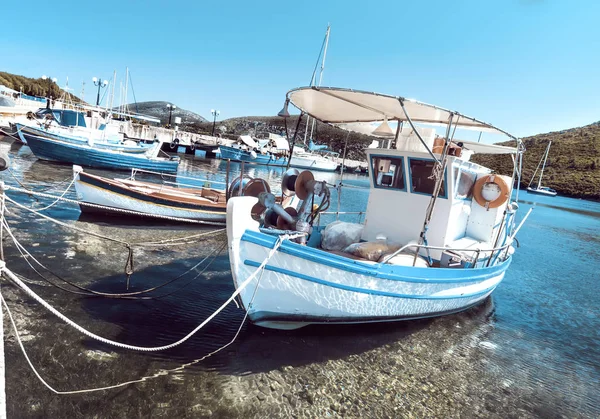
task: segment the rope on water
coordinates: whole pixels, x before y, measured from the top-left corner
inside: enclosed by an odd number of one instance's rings
[[[0,298],[9,316],[17,341],[24,356],[30,367],[36,376],[52,393],[64,395],[87,393],[102,391],[123,387],[132,384],[144,382],[153,379],[175,372],[184,370],[186,368],[196,364],[212,356],[225,349],[235,342],[241,331],[248,317],[248,312],[246,311],[241,323],[232,339],[226,344],[196,360],[183,364],[178,367],[166,370],[160,370],[154,374],[108,386],[78,390],[64,391],[56,390],[44,380],[35,368],[28,356],[17,329],[16,325],[9,308],[5,300],[2,295],[0,287]],[[253,293],[249,306],[251,307],[264,272],[263,269],[255,287]]]
[[[33,271],[41,278],[50,284],[64,291],[79,295],[123,299],[152,299],[161,298],[176,293],[185,287],[208,269],[216,257],[226,246],[226,241],[218,250],[214,250],[208,255],[185,272],[157,286],[140,291],[124,293],[106,293],[90,289],[79,285],[68,280],[57,274],[44,265],[29,252],[16,238],[12,232],[9,225],[3,219],[3,227],[6,228],[7,232],[12,239],[20,254]],[[190,281],[186,285],[172,292],[158,296],[139,297],[139,295],[151,292],[161,288],[180,279],[194,270],[213,255],[215,255],[206,267]],[[82,291],[80,292],[67,289],[53,282],[35,268],[28,259],[29,256],[35,263],[58,279],[71,286]]]
[[[284,241],[304,235],[302,234],[280,236],[266,258],[256,270],[245,280],[241,283],[227,300],[212,314],[199,325],[185,336],[179,340],[170,344],[154,347],[144,347],[127,344],[102,337],[91,332],[76,323],[61,313],[39,296],[14,274],[11,270],[7,268],[4,261],[0,261],[0,272],[8,277],[13,283],[24,291],[53,314],[84,335],[103,343],[120,348],[148,352],[161,351],[173,348],[187,341],[226,308],[255,278],[265,267]]]

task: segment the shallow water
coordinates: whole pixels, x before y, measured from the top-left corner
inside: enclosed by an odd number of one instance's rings
[[[9,414],[13,416],[173,416],[289,416],[293,414],[364,416],[408,415],[510,417],[596,417],[600,415],[600,309],[595,295],[600,283],[600,203],[564,198],[531,195],[520,193],[520,217],[532,206],[534,210],[517,237],[521,245],[503,282],[485,304],[467,312],[440,319],[362,326],[313,326],[292,332],[272,331],[246,324],[234,344],[220,353],[168,377],[110,392],[81,396],[54,396],[41,386],[31,374],[13,340],[7,341],[7,387]],[[232,339],[243,318],[243,312],[232,305],[186,344],[159,353],[138,353],[110,348],[73,332],[9,285],[2,290],[28,338],[27,347],[33,359],[54,386],[70,389],[112,384],[192,362]],[[34,289],[78,322],[111,339],[143,346],[162,345],[181,338],[215,310],[233,292],[228,257],[224,250],[198,279],[190,275],[157,291],[159,295],[176,292],[161,299],[140,301],[82,298],[42,284],[5,239],[7,266],[40,284]],[[78,283],[105,292],[125,292],[124,251],[119,246],[40,222],[21,210],[7,216],[21,243],[51,268]],[[223,235],[198,244],[138,250],[130,291],[160,284],[184,272],[223,243]],[[105,217],[81,216],[76,205],[58,203],[46,214],[113,237],[136,242],[196,234],[198,227]],[[27,147],[16,146],[4,139],[0,147],[10,153],[14,175],[29,187],[44,188],[71,177],[71,167],[36,160]],[[225,179],[225,162],[185,156],[178,174],[200,176],[214,186]],[[343,190],[341,211],[359,211],[365,208],[369,190],[352,188]],[[247,167],[247,175],[266,179],[277,192],[283,169]],[[366,176],[344,173],[344,183],[355,186],[369,186]],[[315,173],[317,179],[335,183],[340,174]],[[265,390],[261,380],[272,380],[276,374],[282,382]],[[8,193],[29,206],[31,197]],[[8,185],[17,183],[6,171],[2,176]],[[332,196],[332,211],[338,204],[335,190]],[[61,193],[68,182],[48,193]],[[123,176],[127,174],[95,171],[110,176]],[[341,218],[355,222],[357,215],[346,215]],[[239,164],[231,163],[232,172],[239,170]]]

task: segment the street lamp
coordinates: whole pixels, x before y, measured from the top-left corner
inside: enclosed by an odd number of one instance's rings
[[[168,128],[171,128],[172,112],[177,108],[175,105],[171,104],[166,104],[167,108],[169,111],[169,117]]]
[[[100,89],[105,87],[108,85],[108,81],[106,80],[102,80],[99,78],[95,77],[94,76],[92,80],[94,84],[94,85],[98,87],[97,95],[97,99],[96,106],[99,106],[100,98]]]
[[[213,120],[212,134],[210,135],[214,136],[216,120],[216,117],[221,114],[219,110],[211,109],[211,113],[213,116],[214,117]]]

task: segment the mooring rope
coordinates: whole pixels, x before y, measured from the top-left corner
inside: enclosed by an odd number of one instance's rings
[[[123,299],[149,299],[162,298],[168,295],[171,295],[177,292],[182,288],[172,292],[158,296],[142,297],[137,296],[151,292],[161,288],[185,276],[206,261],[209,257],[214,256],[207,266],[188,283],[189,284],[208,269],[216,257],[226,247],[226,242],[219,248],[214,250],[200,261],[194,265],[185,272],[157,286],[140,291],[124,293],[106,293],[90,289],[79,285],[62,277],[44,265],[23,246],[14,235],[6,220],[2,220],[2,224],[13,241],[19,252],[25,261],[36,274],[51,285],[65,291],[80,295],[92,296]],[[71,286],[85,292],[79,292],[67,289],[53,282],[35,268],[27,258],[31,258],[35,263],[58,279]]]
[[[51,391],[56,394],[65,395],[87,393],[102,391],[123,387],[129,385],[143,382],[163,376],[177,371],[181,371],[206,359],[220,352],[234,343],[241,331],[248,317],[248,311],[246,311],[242,320],[234,336],[229,342],[204,356],[193,361],[185,363],[175,368],[164,370],[160,370],[154,374],[108,386],[78,390],[64,391],[56,390],[45,381],[38,372],[31,361],[26,351],[21,339],[11,312],[1,292],[1,285],[0,287],[0,299],[5,307],[10,319],[16,339],[24,356],[30,367],[38,379]],[[249,304],[249,308],[251,307],[255,298],[264,270],[263,269],[255,287],[253,293],[251,300]]]
[[[265,267],[284,241],[305,235],[301,233],[292,236],[290,235],[280,236],[266,258],[248,278],[241,283],[227,300],[214,312],[206,319],[184,337],[177,341],[166,345],[154,347],[144,347],[122,343],[98,335],[86,329],[64,315],[52,306],[32,290],[9,269],[6,266],[5,261],[0,261],[0,272],[4,274],[16,285],[53,314],[81,333],[100,342],[120,348],[148,352],[161,351],[173,348],[187,341],[226,308],[250,283]]]

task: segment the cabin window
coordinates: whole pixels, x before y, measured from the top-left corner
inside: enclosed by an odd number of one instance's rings
[[[463,170],[464,169],[454,168],[455,190],[455,198],[465,200],[472,200],[472,189],[474,184],[476,180],[476,173],[471,172]]]
[[[379,156],[371,156],[371,162],[374,185],[377,188],[382,188],[406,191],[406,185],[404,171],[404,159],[401,157]]]
[[[432,172],[436,161],[423,159],[409,158],[410,179],[411,187],[411,192],[419,194],[432,195],[435,187],[435,180],[432,176]],[[439,197],[447,198],[446,191],[446,176],[444,176],[439,194]]]

